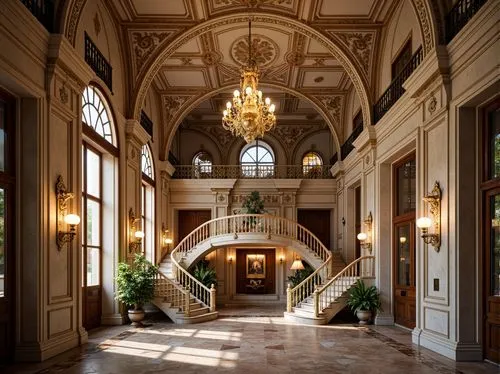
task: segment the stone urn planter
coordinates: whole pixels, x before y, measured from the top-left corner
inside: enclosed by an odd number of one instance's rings
[[[145,319],[145,314],[144,309],[141,308],[137,309],[129,309],[128,312],[128,316],[132,323],[132,326],[142,326],[142,325],[141,321]]]
[[[371,318],[372,312],[368,310],[358,310],[356,313],[356,315],[359,320],[359,324],[364,325],[368,324]]]

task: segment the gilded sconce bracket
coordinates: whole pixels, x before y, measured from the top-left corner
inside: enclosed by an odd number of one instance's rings
[[[434,228],[434,233],[429,233],[427,228],[422,228],[422,237],[425,243],[430,244],[434,247],[437,252],[439,252],[441,243],[441,238],[440,234],[441,230],[441,204],[442,192],[440,187],[439,182],[436,181],[432,190],[431,193],[423,197],[423,200],[429,205],[429,209]]]
[[[66,243],[70,243],[74,238],[76,234],[76,225],[79,223],[79,216],[77,220],[78,222],[74,221],[67,222],[68,200],[74,198],[74,194],[67,191],[66,184],[65,186],[63,178],[60,174],[57,179],[55,187],[56,195],[56,209],[57,213],[56,218],[56,224],[57,230],[56,241],[58,250],[61,250]],[[69,225],[69,231],[64,231],[65,227],[63,226],[65,223]],[[69,215],[75,220],[76,215]]]

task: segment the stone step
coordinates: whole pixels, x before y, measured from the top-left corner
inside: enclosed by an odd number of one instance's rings
[[[199,316],[205,314],[209,312],[209,307],[201,307],[201,304],[200,307],[196,309],[192,310],[189,311],[189,316],[192,317]]]

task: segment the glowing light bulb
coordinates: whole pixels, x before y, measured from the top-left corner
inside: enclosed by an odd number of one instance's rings
[[[272,114],[275,110],[275,104],[271,104],[270,108],[269,109],[269,110]]]
[[[263,94],[261,90],[259,90],[258,93],[258,97],[261,98],[262,98],[262,94]]]
[[[247,95],[251,95],[252,93],[252,89],[249,85],[247,88],[246,86],[245,92]]]
[[[228,114],[228,111],[226,110],[225,111],[224,109],[223,114],[225,118]]]
[[[228,101],[226,104],[226,108],[229,109],[232,107],[231,103]]]
[[[426,229],[432,226],[432,222],[431,218],[427,217],[422,217],[418,219],[417,218],[416,226],[422,229]]]
[[[234,97],[239,97],[240,95],[240,91],[239,90],[235,90],[233,93]]]
[[[80,218],[78,215],[74,214],[69,214],[64,217],[64,219],[65,223],[69,225],[78,225],[80,222]]]
[[[361,241],[365,241],[367,238],[367,234],[362,232],[357,234],[357,239]]]
[[[266,105],[270,105],[271,101],[269,97],[266,97],[265,99],[265,103]]]
[[[145,235],[144,232],[140,231],[136,231],[134,234],[134,235],[137,239],[141,239],[144,238]]]

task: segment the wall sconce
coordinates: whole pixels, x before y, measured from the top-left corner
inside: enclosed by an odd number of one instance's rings
[[[230,257],[229,255],[228,260],[229,265],[231,265],[233,261],[233,257],[231,255]]]
[[[284,260],[284,258],[282,254],[279,258],[280,265],[281,264],[283,264]]]
[[[431,217],[421,217],[417,219],[416,224],[421,230],[422,234],[421,235],[425,243],[432,245],[437,252],[439,252],[441,241],[440,233],[441,201],[442,192],[438,181],[436,181],[431,193],[423,197],[423,200],[428,203]],[[429,234],[428,230],[434,224],[434,232]]]
[[[56,220],[57,233],[56,240],[58,249],[61,250],[65,243],[70,243],[74,238],[76,234],[76,227],[80,222],[80,217],[75,214],[67,214],[67,201],[73,198],[75,194],[67,192],[67,190],[61,175],[59,175],[56,184],[56,209],[57,213]],[[63,222],[69,226],[69,231],[63,231]]]
[[[167,250],[172,243],[173,243],[173,239],[169,236],[169,230],[167,229],[166,228],[164,224],[162,224],[162,241],[163,245],[167,247]]]
[[[135,252],[139,249],[141,248],[142,240],[144,237],[144,232],[136,229],[136,222],[140,220],[140,218],[136,218],[134,212],[132,208],[130,208],[129,211],[129,215],[130,235],[131,239],[129,243],[129,252]]]
[[[345,226],[346,222],[344,217],[342,217],[341,220],[342,225]]]
[[[364,224],[366,229],[366,233],[362,232],[358,233],[357,238],[360,242],[361,247],[364,249],[368,249],[371,255],[372,251],[372,249],[371,236],[373,219],[371,211],[370,210],[368,217],[364,220]]]

